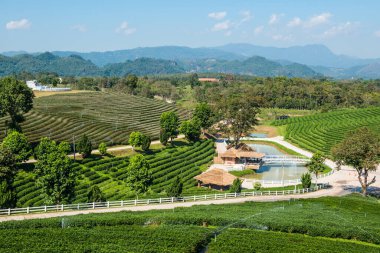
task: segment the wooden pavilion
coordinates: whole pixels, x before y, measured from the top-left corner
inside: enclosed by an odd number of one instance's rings
[[[206,185],[210,188],[214,188],[222,190],[229,187],[237,177],[234,176],[226,171],[222,169],[215,168],[207,171],[199,175],[194,177],[198,182],[198,188],[202,185]]]
[[[219,164],[232,165],[239,164],[243,164],[248,168],[254,169],[258,169],[259,168],[261,163],[262,163],[262,159],[265,155],[264,153],[260,153],[256,152],[253,148],[244,143],[240,143],[238,147],[231,146],[227,147],[226,151],[222,153],[217,154],[219,156],[214,159],[214,163]]]

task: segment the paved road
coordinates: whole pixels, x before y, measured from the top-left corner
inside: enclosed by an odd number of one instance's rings
[[[52,213],[47,213],[24,215],[16,215],[0,217],[0,222],[12,220],[37,219],[45,218],[69,216],[81,214],[114,212],[127,211],[140,211],[155,210],[172,209],[178,207],[189,207],[195,205],[225,204],[240,203],[250,201],[256,201],[265,202],[286,200],[293,199],[316,198],[326,196],[342,196],[351,193],[353,189],[357,189],[360,185],[357,179],[356,171],[351,168],[344,166],[342,169],[327,177],[318,180],[318,182],[325,183],[329,183],[332,187],[329,189],[325,189],[314,192],[301,195],[269,196],[259,196],[231,199],[211,200],[196,202],[175,203],[141,206],[137,206],[117,208],[86,210],[72,211]],[[313,154],[295,146],[287,142],[280,136],[277,137],[269,138],[261,138],[257,140],[271,141],[276,142],[305,156],[309,157]],[[329,160],[325,163],[330,166],[334,167],[336,165],[331,161]],[[380,170],[371,174],[371,176],[377,175],[380,179]],[[380,181],[377,181],[374,186],[380,187]],[[123,148],[127,148],[125,145]]]

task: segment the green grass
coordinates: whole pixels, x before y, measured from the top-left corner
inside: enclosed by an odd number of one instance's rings
[[[354,194],[343,197],[329,197],[273,202],[250,202],[237,204],[205,205],[177,208],[170,210],[156,210],[140,212],[124,211],[116,213],[91,214],[66,217],[4,222],[0,224],[0,251],[9,252],[19,252],[23,250],[29,252],[44,251],[85,251],[112,252],[122,251],[145,252],[198,252],[208,244],[208,252],[380,252],[380,203],[378,199],[367,198]],[[208,228],[202,227],[206,223]],[[215,243],[214,235],[217,234]]]
[[[354,130],[365,126],[370,128],[375,132],[380,133],[380,107],[371,107],[373,108],[357,109],[345,109],[324,113],[320,113],[309,116],[292,118],[284,120],[277,120],[271,123],[275,126],[286,126],[286,131],[285,138],[303,148],[307,149],[313,152],[319,151],[327,155],[331,155],[331,148],[342,140],[350,130]]]
[[[242,177],[248,175],[255,174],[255,171],[254,170],[246,169],[248,170],[236,171],[230,171],[229,173],[237,177]]]
[[[191,195],[195,193],[203,193],[205,190],[194,189],[196,185],[196,180],[192,178],[201,173],[200,167],[212,161],[215,152],[213,143],[210,139],[192,144],[186,144],[181,142],[181,145],[176,147],[168,147],[162,150],[157,150],[152,154],[144,154],[150,164],[153,180],[153,184],[148,193],[140,197],[148,198],[161,197],[166,196],[165,189],[169,186],[176,176],[180,177],[184,184],[184,193]],[[105,195],[106,199],[110,201],[117,200],[135,199],[136,195],[126,184],[124,181],[127,176],[126,169],[129,163],[129,156],[125,157],[108,157],[104,158],[96,157],[90,158],[75,162],[72,166],[76,172],[77,176],[76,197],[74,203],[80,203],[87,202],[87,192],[91,185],[97,185]],[[18,172],[14,185],[17,195],[17,206],[21,207],[42,205],[44,203],[40,188],[35,183],[36,179],[36,175],[33,170],[33,166],[29,164],[22,170]]]
[[[228,229],[209,244],[208,252],[213,253],[225,252],[228,253],[254,252],[267,253],[277,252],[288,253],[312,253],[316,252],[341,253],[343,252],[348,253],[367,252],[376,253],[380,251],[380,247],[375,245],[370,245],[348,241],[328,239],[327,238],[313,237],[296,234],[255,230],[239,229]]]
[[[50,228],[28,229],[17,229],[5,231],[0,231],[0,252],[196,252],[206,244],[210,235],[210,229],[192,226],[156,226],[117,226],[107,227],[107,226],[88,228],[81,227],[77,228],[66,228],[60,229]]]
[[[175,111],[183,120],[187,115],[186,111],[178,108],[171,104],[146,98],[117,93],[95,92],[82,92],[84,93],[66,94],[60,94],[37,98],[34,99],[34,108],[25,115],[26,120],[21,125],[23,131],[30,142],[35,143],[39,141],[42,137],[49,137],[55,140],[72,142],[74,134],[78,138],[85,133],[89,136],[95,146],[103,141],[107,142],[109,145],[124,144],[128,142],[130,132],[135,131],[140,131],[148,135],[153,139],[158,139],[159,133],[159,119],[162,112],[169,111]],[[7,118],[0,118],[0,133],[4,133],[4,123]],[[0,140],[4,136],[0,134]]]

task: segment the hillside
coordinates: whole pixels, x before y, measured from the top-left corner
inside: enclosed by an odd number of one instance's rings
[[[64,217],[18,221],[0,222],[0,247],[7,252],[18,252],[28,245],[28,252],[55,251],[64,251],[97,252],[206,252],[245,252],[259,252],[268,253],[273,252],[296,253],[312,252],[347,253],[365,252],[372,253],[379,252],[380,246],[380,221],[378,199],[364,198],[357,195],[350,195],[343,197],[330,197],[274,202],[250,202],[238,204],[208,205],[198,205],[191,207],[137,212],[125,211],[113,213],[80,215]]]
[[[99,92],[87,92],[89,93],[66,94],[59,94],[51,96],[42,97],[34,99],[34,108],[25,115],[26,121],[21,124],[22,129],[30,142],[37,142],[42,137],[48,136],[55,140],[72,142],[73,136],[79,137],[85,133],[93,140],[94,144],[104,141],[110,144],[127,144],[130,131],[140,131],[152,137],[152,139],[158,139],[159,131],[159,119],[162,112],[169,111],[176,111],[182,119],[186,115],[186,111],[180,110],[173,105],[167,103],[146,98],[122,94]],[[4,130],[4,122],[8,118],[0,118],[0,125],[1,139],[3,136]]]
[[[331,149],[334,145],[340,142],[346,135],[350,131],[365,126],[370,128],[375,132],[380,133],[380,107],[372,107],[374,108],[356,109],[345,109],[324,113],[315,114],[308,116],[291,118],[283,120],[275,120],[272,124],[276,126],[285,126],[287,139],[303,148],[307,149],[313,152],[320,151],[327,155],[330,155]]]
[[[200,166],[204,165],[212,161],[214,154],[214,146],[212,140],[207,140],[193,144],[189,144],[183,141],[174,143],[179,147],[156,148],[148,154],[144,154],[150,165],[153,182],[148,196],[152,198],[157,197],[166,197],[165,190],[172,182],[176,176],[180,176],[184,185],[184,194],[191,194],[194,192],[202,193],[202,189],[196,189],[196,180],[192,178],[201,173]],[[129,156],[104,158],[94,156],[80,161],[73,162],[72,165],[76,174],[77,182],[73,203],[88,203],[87,196],[88,189],[93,185],[97,185],[101,189],[107,201],[135,199],[137,193],[128,187],[124,180],[128,177],[127,170],[129,163]],[[32,164],[24,169],[19,170],[15,179],[14,186],[17,196],[17,207],[38,206],[43,205],[44,201],[41,188],[35,185],[36,175]]]
[[[15,73],[26,72],[34,73],[49,72],[54,72],[61,76],[124,76],[130,74],[134,74],[142,76],[147,75],[173,74],[190,72],[221,73],[228,73],[258,76],[276,76],[301,77],[312,78],[320,75],[305,65],[297,64],[282,65],[276,62],[268,60],[262,57],[253,57],[243,60],[204,59],[175,61],[156,58],[139,58],[119,63],[108,64],[102,67],[97,66],[88,60],[84,60],[81,56],[75,55],[60,57],[48,52],[36,55],[19,55],[11,57],[0,56],[0,76],[10,75]],[[208,56],[205,53],[204,57]]]

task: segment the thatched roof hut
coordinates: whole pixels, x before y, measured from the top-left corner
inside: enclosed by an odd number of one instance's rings
[[[207,171],[195,177],[194,178],[199,181],[206,185],[210,185],[227,186],[232,185],[233,181],[238,177],[236,177],[222,169],[215,168]]]

